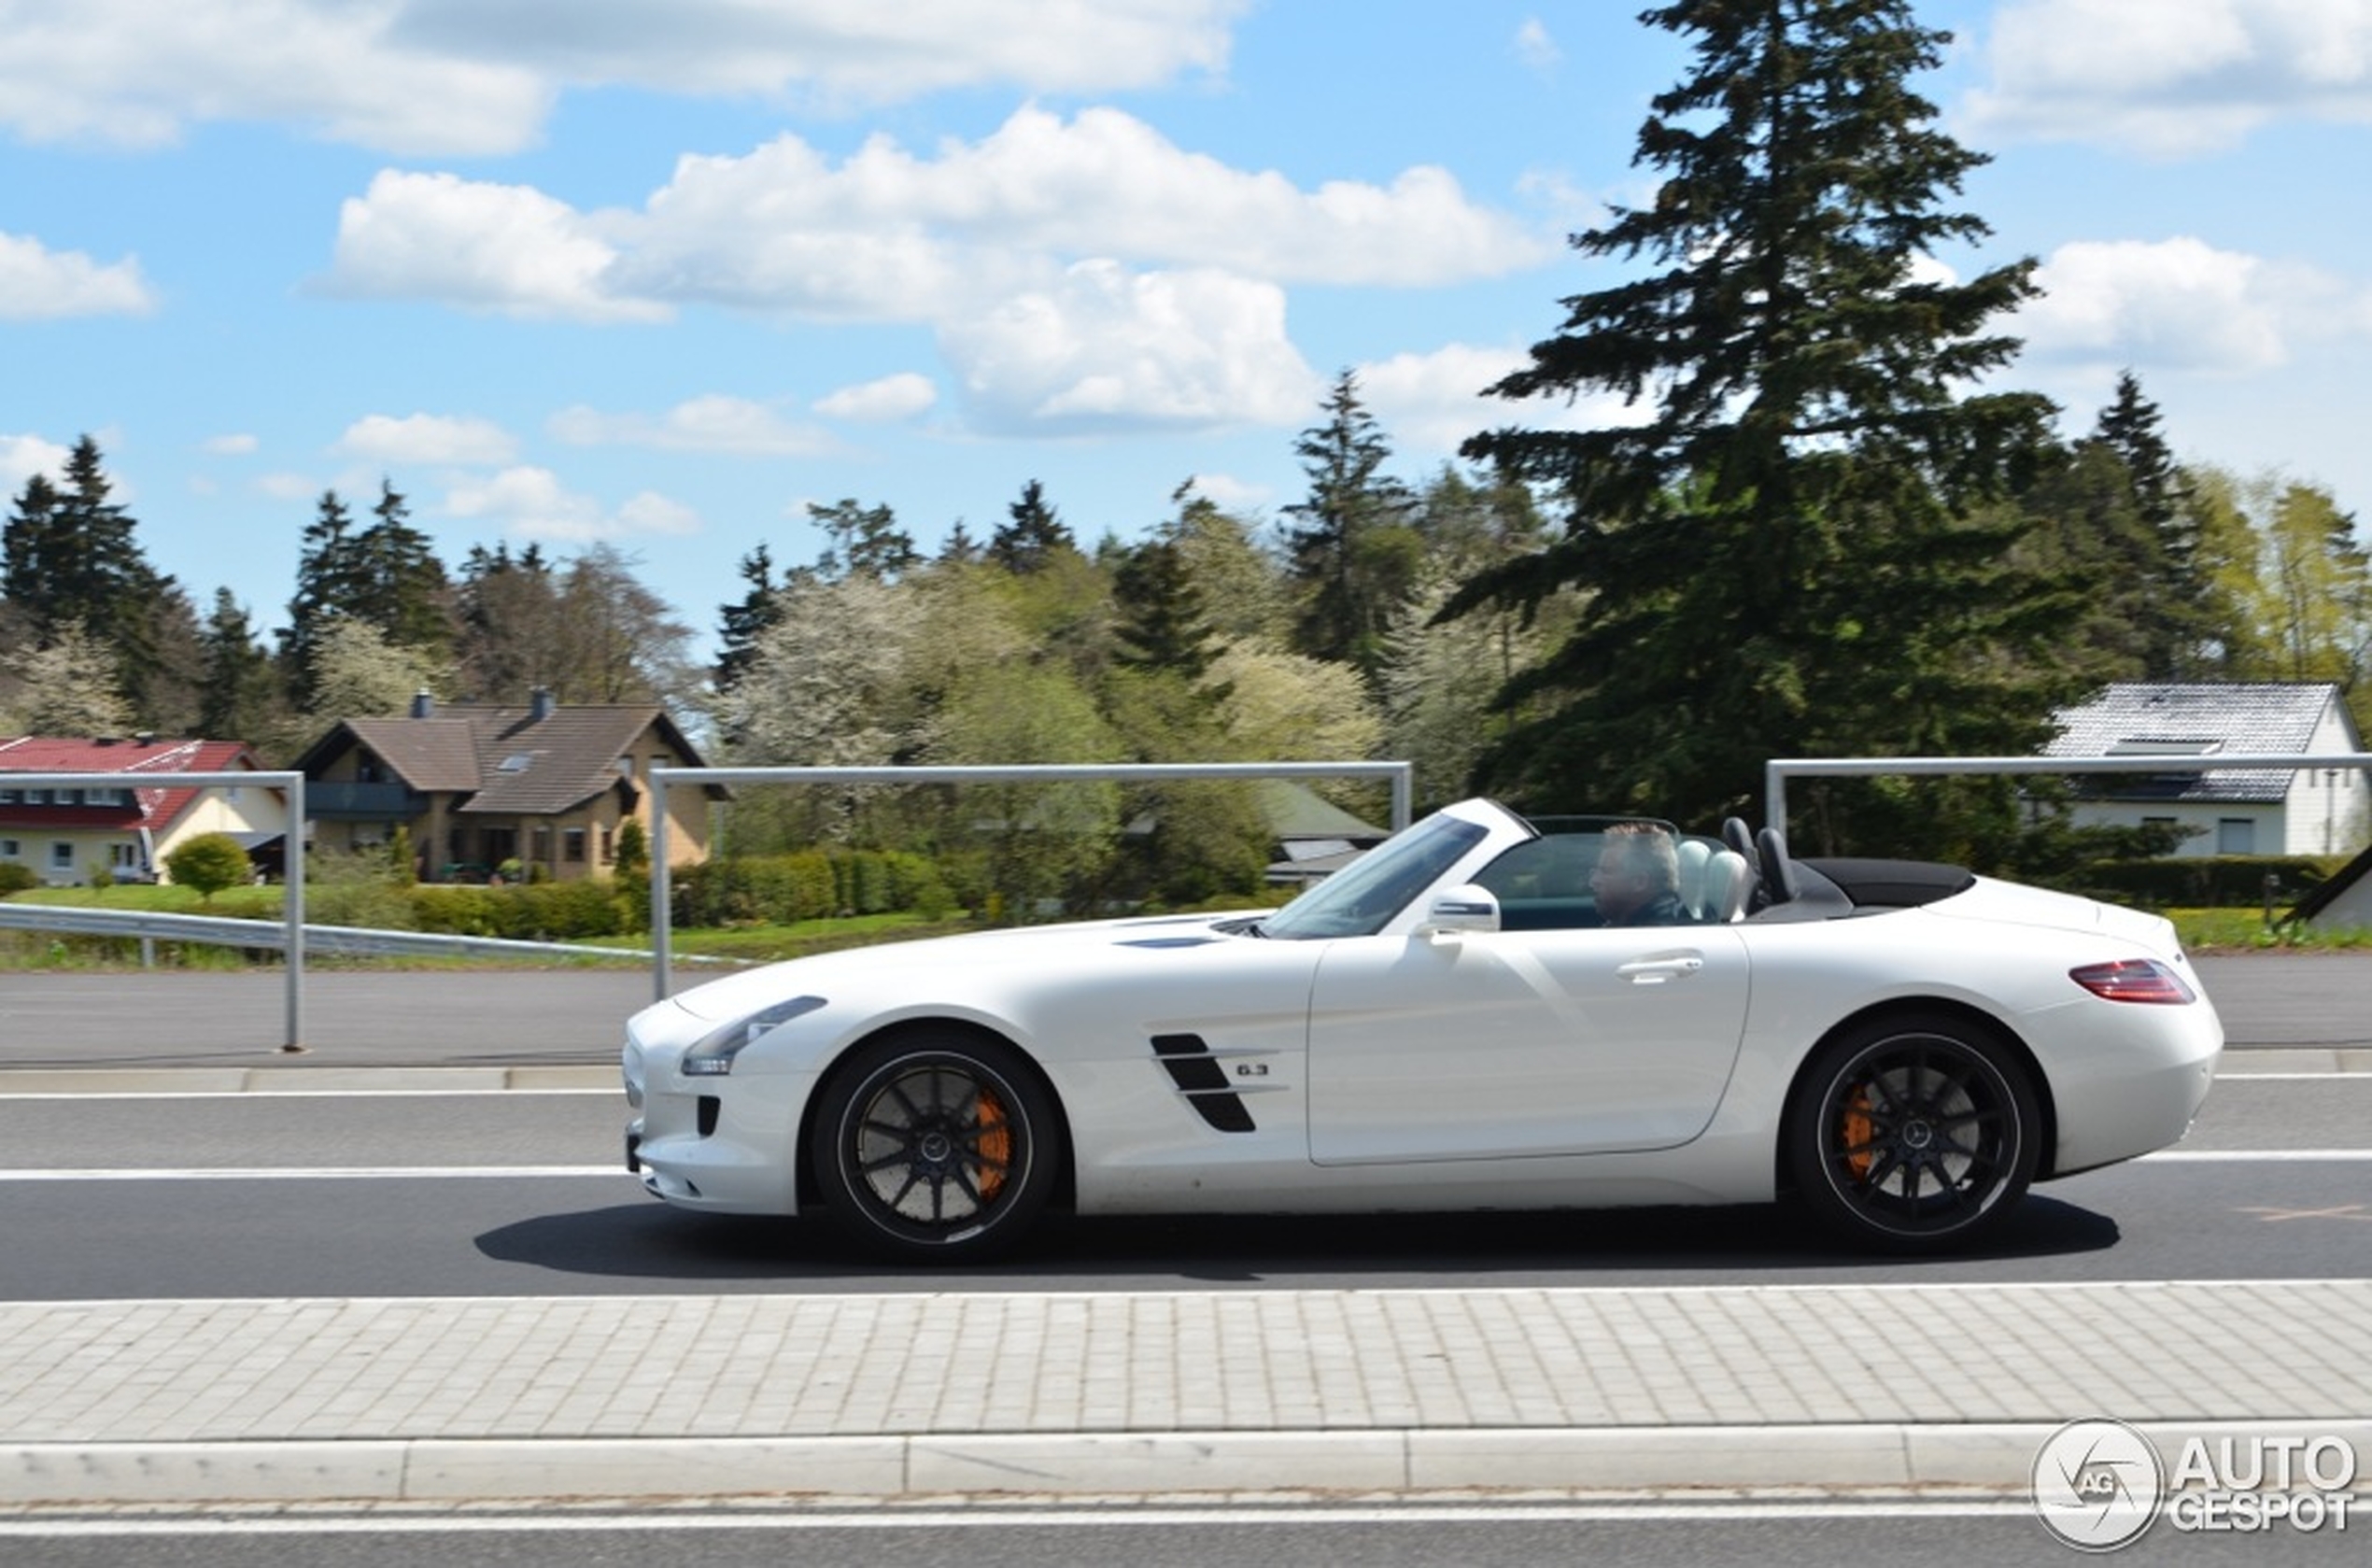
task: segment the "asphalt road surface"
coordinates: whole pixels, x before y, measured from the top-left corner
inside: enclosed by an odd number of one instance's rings
[[[607,968],[594,970],[465,971],[368,971],[323,969],[306,976],[304,1053],[284,1055],[286,982],[281,972],[0,973],[0,1068],[271,1066],[296,1067],[422,1065],[488,1067],[615,1060],[625,1018],[654,997],[653,978],[646,968]],[[2372,954],[2203,956],[2196,967],[2224,1020],[2231,1045],[2372,1047]],[[699,982],[704,973],[679,969],[678,989]]]

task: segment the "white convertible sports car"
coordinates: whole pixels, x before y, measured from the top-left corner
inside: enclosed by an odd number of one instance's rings
[[[1476,799],[1433,813],[1275,912],[1108,921],[985,933],[795,960],[698,987],[636,1013],[627,1028],[628,1166],[667,1202],[721,1213],[826,1213],[874,1250],[908,1260],[979,1259],[1010,1246],[1052,1205],[1087,1214],[1505,1209],[1801,1201],[1844,1236],[1885,1249],[1927,1251],[1969,1242],[2040,1181],[2135,1157],[2181,1138],[2210,1085],[2223,1029],[2165,919],[1920,862],[1790,860],[1778,835],[1729,823],[1720,841],[1604,819],[1529,819]]]

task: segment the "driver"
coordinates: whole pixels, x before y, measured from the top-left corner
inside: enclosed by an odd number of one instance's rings
[[[1589,879],[1601,925],[1611,927],[1686,924],[1690,917],[1678,894],[1678,858],[1673,837],[1659,825],[1625,822],[1606,829],[1596,867]]]

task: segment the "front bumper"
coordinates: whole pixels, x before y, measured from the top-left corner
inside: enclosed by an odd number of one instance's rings
[[[811,1073],[751,1073],[713,1078],[685,1078],[676,1067],[682,1050],[629,1038],[623,1062],[628,1103],[640,1112],[626,1128],[626,1166],[651,1194],[681,1207],[713,1212],[788,1215],[798,1212],[797,1185],[800,1117],[816,1078]]]

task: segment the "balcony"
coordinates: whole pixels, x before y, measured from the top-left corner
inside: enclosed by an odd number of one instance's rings
[[[305,786],[305,808],[307,815],[317,820],[406,822],[426,812],[427,798],[398,783],[364,783],[308,781]]]

